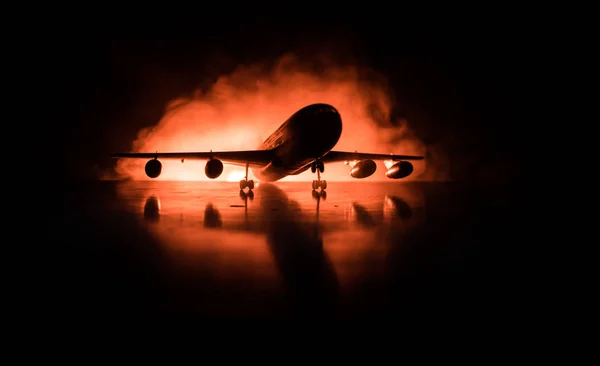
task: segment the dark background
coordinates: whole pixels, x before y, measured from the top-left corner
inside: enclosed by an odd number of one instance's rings
[[[44,97],[44,116],[51,123],[41,123],[41,148],[49,152],[47,178],[55,185],[66,184],[95,177],[96,168],[110,168],[115,161],[108,156],[112,152],[129,150],[140,128],[157,123],[161,119],[165,104],[172,99],[210,85],[218,76],[232,72],[238,65],[273,60],[290,50],[307,59],[326,51],[338,61],[374,68],[387,77],[404,109],[395,112],[419,123],[412,125],[421,141],[441,146],[449,156],[453,180],[516,182],[523,170],[522,158],[530,132],[537,122],[530,119],[525,111],[531,95],[533,55],[540,40],[526,30],[531,20],[519,11],[456,9],[452,12],[436,8],[438,16],[431,15],[432,9],[419,14],[400,8],[387,7],[357,8],[349,16],[344,11],[288,4],[279,12],[259,13],[258,9],[240,9],[236,4],[227,4],[235,13],[191,7],[179,9],[179,14],[149,19],[142,13],[123,16],[117,21],[93,9],[86,17],[79,13],[76,21],[54,18],[56,25],[42,33],[42,45],[35,49],[37,70],[42,74],[32,88]],[[488,232],[493,241],[485,250],[496,264],[512,269],[516,280],[519,274],[511,262],[524,253],[506,250],[506,243],[524,240],[519,220],[508,215],[519,216],[520,200],[501,211],[477,195],[473,201],[490,208],[472,212],[482,237]],[[61,226],[49,225],[56,241],[65,245],[59,260],[51,262],[52,270],[58,269],[70,277],[80,265],[80,257],[72,248],[97,235],[90,227],[105,220],[92,221],[80,216],[76,203],[69,210],[80,226],[73,234]],[[71,201],[103,200],[86,191]],[[53,218],[55,209],[44,202],[49,214]],[[457,231],[468,230],[468,226],[455,225]],[[473,278],[479,278],[482,272],[472,271]],[[73,276],[72,282],[84,281]],[[50,196],[40,195],[42,202]],[[58,252],[54,244],[47,247]],[[70,234],[63,237],[61,229]],[[191,17],[183,20],[182,13]]]
[[[337,61],[372,68],[387,77],[403,109],[394,112],[420,122],[411,126],[423,142],[441,146],[449,157],[452,179],[478,181],[512,181],[518,177],[520,165],[515,158],[523,144],[524,127],[521,110],[524,104],[523,91],[527,89],[526,73],[531,47],[526,34],[519,26],[519,17],[513,14],[498,13],[477,16],[461,13],[415,19],[410,13],[400,16],[391,12],[342,15],[326,10],[307,12],[259,13],[255,10],[212,17],[205,13],[195,21],[178,21],[174,18],[164,23],[143,22],[139,17],[128,22],[90,21],[52,33],[51,54],[47,55],[50,81],[56,88],[51,97],[57,100],[51,107],[57,122],[51,130],[53,146],[60,146],[63,153],[64,181],[93,178],[99,169],[110,167],[116,162],[108,157],[111,152],[129,150],[138,130],[158,122],[168,101],[200,87],[207,87],[220,75],[231,72],[239,65],[276,59],[286,52],[294,52],[306,60],[325,52]]]

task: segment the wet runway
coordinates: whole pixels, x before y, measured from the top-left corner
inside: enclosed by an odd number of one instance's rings
[[[109,315],[173,315],[217,317],[274,318],[322,317],[341,320],[357,317],[411,318],[417,314],[443,317],[482,312],[503,301],[501,279],[509,275],[501,260],[513,234],[508,193],[496,187],[477,187],[451,183],[331,182],[324,197],[312,195],[309,182],[284,182],[258,185],[251,196],[240,193],[237,183],[217,182],[104,181],[74,184],[66,191],[64,216],[54,218],[57,250],[62,256],[56,288],[57,301],[64,304],[63,311],[74,314],[89,313]]]

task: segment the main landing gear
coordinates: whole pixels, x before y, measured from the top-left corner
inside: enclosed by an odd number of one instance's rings
[[[248,180],[248,172],[249,164],[247,163],[246,165],[245,178],[239,182],[241,194],[245,188],[248,188],[249,190],[248,194],[252,194],[253,195],[252,191],[254,188],[254,181],[252,180]]]
[[[317,180],[313,180],[312,185],[313,192],[313,196],[318,195],[324,198],[327,196],[325,190],[327,187],[327,180],[321,180],[320,174],[324,171],[324,165],[322,161],[318,160],[311,164],[311,173],[317,173]],[[320,187],[320,192],[318,191]]]

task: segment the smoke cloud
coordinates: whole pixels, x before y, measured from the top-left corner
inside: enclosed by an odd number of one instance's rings
[[[337,108],[341,115],[343,124],[342,135],[335,149],[364,152],[425,155],[426,160],[414,162],[415,172],[404,180],[447,180],[447,160],[440,149],[426,145],[417,138],[411,126],[420,122],[392,118],[393,100],[385,78],[373,71],[353,66],[340,66],[323,60],[308,63],[302,62],[292,54],[286,54],[271,65],[241,65],[230,74],[221,76],[209,89],[196,91],[194,95],[182,97],[169,103],[162,118],[156,126],[140,130],[130,150],[137,152],[161,152],[255,149],[261,142],[292,114],[306,105],[314,103],[328,103]],[[163,170],[158,180],[211,180],[204,175],[205,161],[194,161],[162,160]],[[119,159],[114,171],[119,179],[149,180],[144,171],[145,159]],[[332,181],[355,180],[349,174],[350,167],[341,163],[327,165],[322,178]],[[223,175],[218,180],[238,181],[244,174],[244,168],[225,164]],[[390,181],[384,175],[386,167],[378,162],[378,170],[366,180]],[[316,179],[310,170],[297,176],[287,177],[283,181],[309,181]]]

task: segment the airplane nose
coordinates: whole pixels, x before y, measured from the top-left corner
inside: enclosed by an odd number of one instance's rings
[[[339,113],[335,112],[323,112],[319,117],[320,122],[320,126],[319,128],[321,132],[326,138],[328,140],[332,142],[331,149],[336,144],[341,135],[342,129],[342,122]]]
[[[313,120],[314,121],[312,139],[312,143],[318,151],[319,155],[323,154],[333,148],[337,144],[342,132],[342,123],[340,114],[332,107],[328,108],[324,108],[317,112],[317,114]]]

